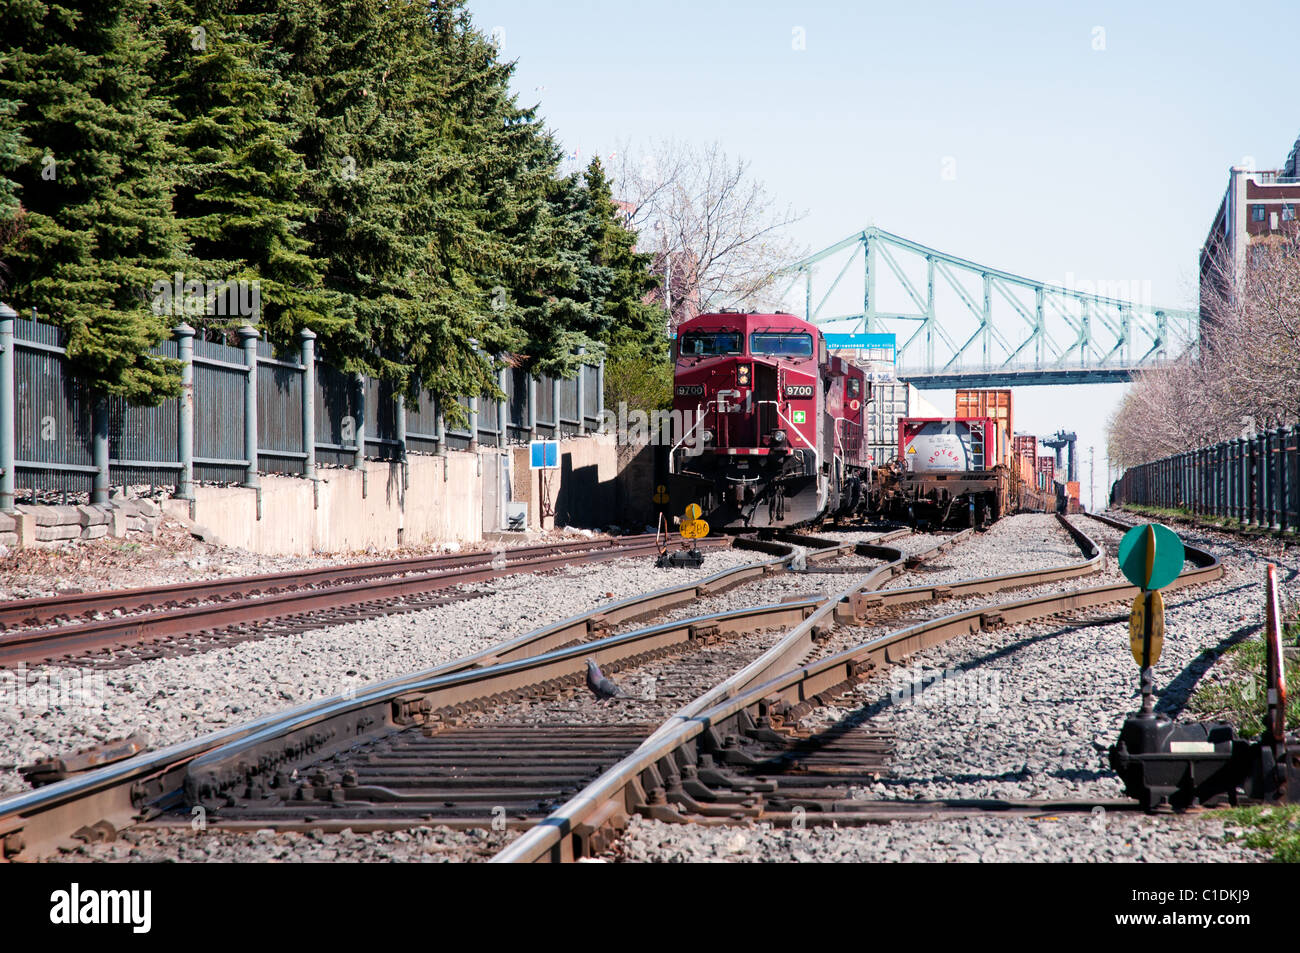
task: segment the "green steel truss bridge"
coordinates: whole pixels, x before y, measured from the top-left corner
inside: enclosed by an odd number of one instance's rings
[[[1040,282],[944,253],[874,227],[870,227],[781,270],[791,278],[783,299],[788,301],[802,282],[804,318],[821,325],[835,324],[838,330],[896,334],[898,376],[920,388],[993,387],[1017,385],[1103,383],[1129,380],[1135,370],[1152,367],[1177,356],[1199,339],[1199,314],[1194,311],[1164,308],[1094,293],[1098,289],[1079,281],[1077,288]],[[1119,282],[1130,298],[1135,283]],[[846,303],[862,309],[835,312]]]

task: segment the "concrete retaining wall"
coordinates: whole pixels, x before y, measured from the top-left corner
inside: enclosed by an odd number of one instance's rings
[[[503,452],[486,448],[476,453],[451,451],[442,456],[412,455],[407,458],[405,480],[401,462],[367,461],[364,471],[347,469],[320,469],[315,499],[311,483],[298,478],[268,474],[261,476],[261,519],[257,513],[257,490],[238,487],[197,487],[192,519],[207,540],[263,553],[298,554],[392,548],[404,544],[481,542],[485,532],[483,483],[491,469],[480,465],[479,457]],[[613,436],[598,435],[561,441],[561,469],[550,476],[550,494],[564,525],[600,527],[613,522],[617,463]],[[536,473],[528,470],[527,447],[505,451],[511,459],[513,499],[528,501],[531,528],[540,528]],[[168,512],[182,519],[190,518],[190,504],[179,499],[164,502]]]
[[[443,456],[408,456],[405,479],[401,462],[367,461],[364,470],[320,468],[317,488],[301,478],[262,474],[258,517],[258,490],[241,487],[196,487],[192,519],[206,540],[266,554],[300,554],[392,548],[407,543],[472,542],[482,538],[482,496],[475,453],[450,452]],[[191,518],[191,506],[185,501],[172,499],[165,502],[168,513],[182,519]]]
[[[147,500],[119,500],[100,506],[19,507],[17,516],[0,515],[0,545],[53,545],[69,540],[154,532],[163,512],[191,526],[192,531],[207,541],[266,554],[302,554],[391,548],[405,544],[471,543],[483,540],[485,528],[483,480],[491,477],[492,467],[481,465],[479,455],[507,455],[511,466],[511,499],[527,501],[531,529],[551,528],[556,524],[598,528],[618,521],[618,456],[613,435],[595,435],[561,441],[561,468],[547,475],[547,497],[555,515],[542,522],[536,471],[529,471],[527,447],[409,456],[406,462],[367,461],[364,470],[321,468],[317,484],[295,477],[263,473],[260,488],[196,485],[194,502],[169,498],[159,505]],[[488,529],[496,522],[495,514],[488,514]]]
[[[608,433],[560,442],[559,469],[546,472],[540,482],[538,471],[529,470],[528,447],[513,448],[512,481],[512,500],[528,502],[529,528],[536,530],[548,530],[558,526],[593,528],[605,527],[619,520],[617,483],[619,460],[615,437]]]

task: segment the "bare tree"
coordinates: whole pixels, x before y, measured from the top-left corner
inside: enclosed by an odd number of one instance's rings
[[[1300,232],[1292,228],[1250,245],[1240,275],[1229,262],[1210,273],[1203,284],[1201,341],[1198,348],[1171,364],[1139,374],[1109,424],[1108,442],[1112,458],[1128,466],[1269,428],[1297,423],[1300,406]]]
[[[661,141],[640,154],[621,147],[614,177],[619,196],[629,203],[629,223],[642,237],[642,246],[658,249],[656,266],[668,275],[667,289],[676,302],[685,304],[687,310],[714,310],[724,307],[754,309],[776,305],[772,288],[777,270],[802,253],[785,231],[803,217],[788,206],[781,210],[762,184],[749,174],[750,162],[738,159],[733,162],[717,142],[700,147],[676,141]],[[672,307],[675,320],[681,320],[683,308]]]

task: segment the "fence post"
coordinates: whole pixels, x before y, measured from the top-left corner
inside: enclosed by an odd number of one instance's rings
[[[508,415],[507,410],[507,404],[504,398],[497,402],[497,425],[498,435],[497,442],[498,448],[503,449],[507,446]],[[504,394],[507,383],[507,376],[510,372],[509,368],[503,365],[498,372],[498,385]]]
[[[1288,488],[1288,512],[1295,515],[1296,519],[1292,523],[1293,527],[1300,530],[1300,425],[1291,427],[1290,444],[1287,451],[1289,471]]]
[[[1237,511],[1238,522],[1244,526],[1248,523],[1246,510],[1248,497],[1248,482],[1249,466],[1246,454],[1246,441],[1244,437],[1240,437],[1236,439],[1237,453],[1237,491],[1238,501]]]
[[[599,422],[597,430],[603,430],[605,420],[604,415],[605,406],[604,399],[605,356],[602,354],[597,370],[597,386],[598,398],[597,415]]]
[[[479,413],[478,415],[479,398],[476,396],[469,398],[469,428],[470,438],[468,450],[475,453],[479,449],[478,433]]]
[[[316,480],[315,429],[315,412],[316,380],[314,346],[316,335],[310,329],[304,329],[299,333],[300,343],[300,362],[303,368],[302,383],[302,437],[304,454],[303,477],[310,480]]]
[[[437,455],[445,455],[447,451],[446,444],[446,431],[445,418],[441,406],[441,399],[436,403],[435,428],[435,436],[437,444],[436,451]]]
[[[1214,447],[1214,476],[1213,515],[1218,516],[1223,516],[1225,493],[1226,458],[1225,454],[1226,445],[1221,443]]]
[[[367,410],[366,403],[366,377],[359,373],[354,376],[356,399],[355,443],[353,469],[364,469],[364,460]]]
[[[1255,484],[1255,503],[1253,524],[1258,527],[1267,525],[1267,516],[1266,512],[1267,502],[1266,496],[1267,490],[1267,432],[1256,434],[1253,443],[1253,460]]]
[[[96,470],[93,479],[91,498],[91,503],[108,503],[110,494],[109,451],[109,424],[108,403],[105,397],[100,396],[95,398],[92,411],[92,462]]]
[[[397,439],[399,444],[399,456],[402,473],[402,486],[405,491],[409,486],[409,474],[407,454],[407,420],[405,395],[400,393],[397,397],[396,418]]]
[[[194,376],[193,355],[195,330],[183,321],[173,329],[177,338],[179,358],[182,362],[178,428],[178,447],[181,469],[177,497],[184,500],[194,500],[193,462],[194,432]]]
[[[246,375],[244,408],[245,412],[244,441],[247,463],[244,487],[257,488],[259,484],[258,477],[257,377],[258,377],[257,349],[258,331],[251,326],[245,325],[238,332],[242,342],[247,370]]]
[[[16,421],[15,362],[15,321],[18,315],[9,305],[0,302],[0,511],[12,514],[15,510],[16,476],[15,471],[16,449]]]
[[[551,381],[553,413],[552,413],[554,428],[554,439],[558,441],[562,438],[560,422],[561,418],[561,386],[559,377],[552,377]]]
[[[1288,491],[1287,470],[1286,428],[1280,425],[1275,431],[1277,457],[1275,470],[1274,491],[1275,508],[1274,513],[1274,528],[1281,532],[1285,532],[1288,524],[1286,507]]]
[[[586,392],[585,377],[586,365],[580,363],[577,378],[577,407],[578,435],[586,434],[585,408],[585,396]],[[579,356],[585,355],[586,351],[585,347],[578,347]]]
[[[537,415],[536,411],[537,383],[536,377],[531,373],[527,375],[528,384],[527,399],[527,421],[530,441],[537,439]]]

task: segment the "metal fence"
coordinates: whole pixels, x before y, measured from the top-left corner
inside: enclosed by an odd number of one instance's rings
[[[1274,429],[1155,461],[1126,470],[1113,489],[1112,502],[1189,510],[1192,514],[1229,518],[1247,526],[1294,532],[1300,528],[1300,427]]]
[[[409,453],[443,453],[449,448],[503,447],[532,439],[565,437],[600,430],[603,407],[603,365],[586,367],[572,380],[530,376],[503,362],[498,364],[499,384],[507,399],[458,398],[468,419],[459,429],[448,429],[442,409],[427,390],[409,402],[385,381],[341,372],[316,355],[314,333],[302,331],[297,351],[280,355],[249,326],[239,330],[240,347],[204,339],[184,324],[155,353],[182,361],[182,396],[153,407],[139,407],[114,398],[96,400],[70,369],[61,328],[0,313],[0,510],[11,512],[17,498],[90,493],[92,501],[106,501],[113,485],[173,485],[178,498],[193,498],[193,483],[206,481],[258,486],[258,473],[282,473],[314,479],[318,465],[360,467],[364,458],[401,460]]]

